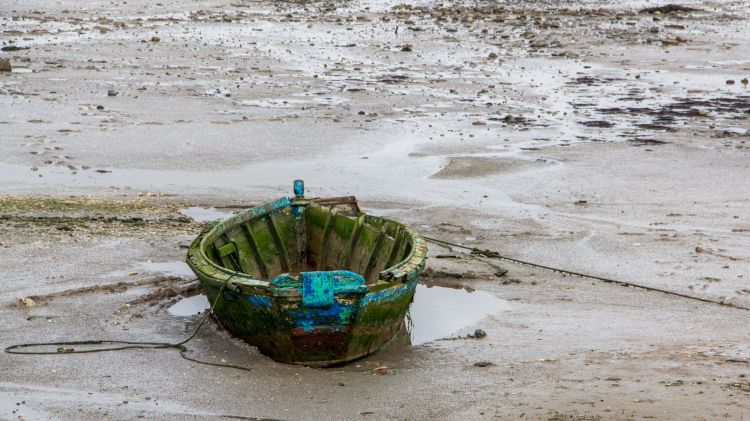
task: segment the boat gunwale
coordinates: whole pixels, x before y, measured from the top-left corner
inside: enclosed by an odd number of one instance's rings
[[[257,206],[242,211],[221,220],[217,223],[207,232],[199,236],[200,242],[194,241],[188,252],[188,262],[193,270],[201,273],[211,280],[217,283],[228,282],[242,286],[267,288],[271,285],[272,279],[267,281],[256,279],[245,273],[231,270],[216,263],[206,255],[206,248],[231,227],[262,217],[289,206],[304,206],[317,205],[313,199],[297,199],[291,200],[287,195],[282,198],[266,202]],[[414,278],[423,270],[427,252],[426,242],[416,231],[402,223],[383,217],[376,217],[400,225],[412,239],[412,245],[409,255],[392,266],[380,272],[378,282],[369,286],[369,292],[374,292],[389,287],[394,280],[406,281]],[[195,256],[196,248],[203,263],[201,267]],[[211,267],[214,273],[206,273],[205,266]],[[221,277],[216,275],[226,275]]]

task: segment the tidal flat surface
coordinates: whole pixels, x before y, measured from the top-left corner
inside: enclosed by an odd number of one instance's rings
[[[174,317],[167,309],[200,291],[183,263],[187,246],[210,220],[290,192],[292,179],[305,178],[309,197],[356,195],[365,211],[403,221],[429,236],[494,250],[508,256],[750,307],[750,60],[749,10],[744,0],[696,1],[677,8],[655,1],[450,2],[348,1],[275,2],[267,1],[68,1],[8,0],[0,5],[0,70],[0,109],[0,319],[0,344],[95,337],[178,342],[192,333],[199,317]],[[35,357],[0,354],[0,418],[7,419],[219,419],[230,417],[273,419],[703,419],[750,417],[748,312],[504,263],[433,246],[415,305],[437,291],[501,303],[501,309],[451,324],[476,308],[436,306],[424,314],[439,331],[426,340],[404,336],[367,358],[329,370],[277,364],[209,322],[190,345],[192,357],[253,367],[250,373],[196,365],[167,350]],[[498,277],[497,264],[509,270]],[[471,337],[480,328],[487,336]]]

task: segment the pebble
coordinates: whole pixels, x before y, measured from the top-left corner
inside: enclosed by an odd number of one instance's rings
[[[34,300],[28,297],[23,297],[19,299],[19,300],[22,305],[26,307],[32,307],[36,305],[36,304]]]
[[[10,61],[6,59],[0,59],[0,71],[4,71],[8,72],[12,71],[12,67]]]
[[[487,333],[482,329],[476,329],[474,333],[473,337],[478,339],[483,338],[487,336]]]
[[[107,91],[107,95],[111,97],[117,96],[118,92],[114,90],[111,89]]]

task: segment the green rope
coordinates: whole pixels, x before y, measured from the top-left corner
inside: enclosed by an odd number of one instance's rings
[[[113,340],[91,340],[50,342],[28,343],[12,345],[5,348],[4,351],[9,354],[32,355],[51,355],[92,353],[116,351],[131,349],[177,349],[182,358],[192,362],[211,366],[231,368],[250,371],[251,368],[233,364],[217,363],[195,359],[186,355],[188,349],[185,345],[195,338],[212,313],[227,284],[235,275],[233,274],[225,280],[218,292],[216,297],[210,308],[191,335],[183,341],[175,343],[163,342],[148,342]],[[105,348],[89,349],[80,350],[63,348],[67,346],[92,345],[106,345],[104,344],[119,345]],[[42,347],[45,346],[61,346],[55,351],[32,351],[22,350],[25,348]]]
[[[656,292],[692,300],[719,305],[742,310],[750,311],[750,308],[723,301],[718,301],[659,288],[636,283],[599,276],[552,267],[505,256],[496,251],[463,245],[435,238],[423,237],[426,240],[433,243],[450,249],[452,247],[468,250],[474,256],[498,259],[522,265],[539,268],[559,273],[597,280],[607,283],[637,288],[649,291]]]

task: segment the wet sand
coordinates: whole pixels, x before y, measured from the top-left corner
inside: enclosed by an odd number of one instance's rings
[[[103,338],[178,342],[192,333],[201,316],[174,315],[168,308],[197,292],[193,276],[182,267],[187,245],[210,217],[290,192],[292,179],[304,178],[311,196],[357,195],[366,211],[402,220],[430,236],[496,250],[508,256],[750,307],[750,76],[748,10],[742,1],[690,2],[699,11],[638,12],[656,2],[411,3],[385,2],[138,2],[72,2],[10,1],[0,6],[0,59],[8,59],[13,72],[0,72],[0,269],[4,275],[0,288],[0,345],[49,340]],[[190,345],[191,356],[253,367],[250,372],[195,365],[169,350],[24,357],[0,353],[0,419],[484,419],[706,419],[750,416],[750,312],[499,262],[485,262],[432,245],[425,278],[416,300],[440,296],[443,287],[497,301],[497,308],[442,331],[449,323],[436,317],[428,336],[402,337],[381,352],[341,368],[315,369],[275,363],[210,323]],[[497,277],[495,264],[510,270]],[[488,336],[469,337],[478,328]],[[33,307],[18,301],[31,296]]]

